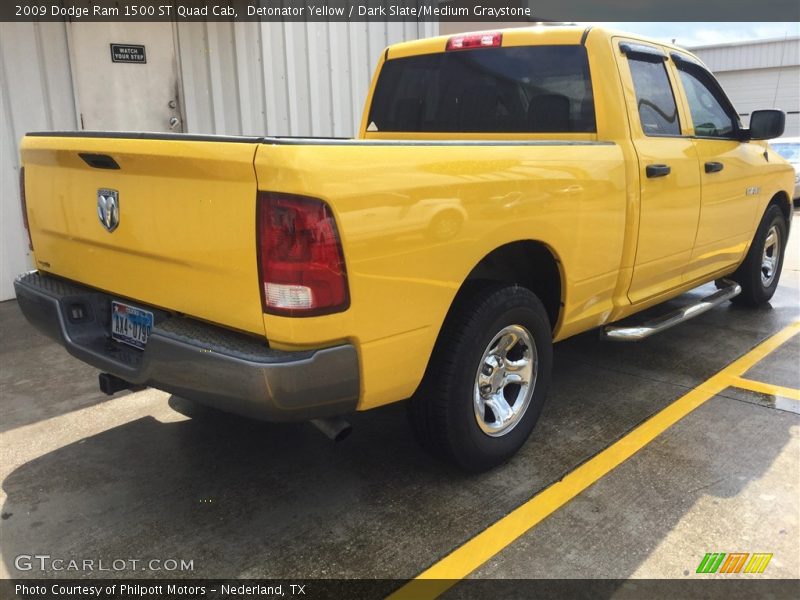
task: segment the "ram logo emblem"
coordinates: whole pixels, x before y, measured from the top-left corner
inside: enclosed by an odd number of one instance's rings
[[[120,216],[119,201],[119,195],[118,191],[109,189],[99,189],[97,192],[97,212],[100,223],[105,227],[107,231],[112,232],[116,229],[119,223]]]

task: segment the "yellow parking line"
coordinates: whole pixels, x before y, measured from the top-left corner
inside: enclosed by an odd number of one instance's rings
[[[467,576],[533,527],[600,479],[644,447],[667,429],[727,387],[732,377],[738,377],[800,331],[800,321],[796,321],[766,340],[640,425],[622,438],[510,513],[456,549],[389,596],[388,600],[424,599],[435,598]]]
[[[776,396],[780,396],[791,399],[800,401],[800,390],[798,389],[771,384],[753,380],[746,379],[741,377],[732,377],[729,381],[730,385],[736,387],[760,393]]]

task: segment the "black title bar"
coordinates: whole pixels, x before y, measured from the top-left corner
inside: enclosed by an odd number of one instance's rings
[[[630,0],[626,2],[593,0],[178,0],[1,0],[0,5],[0,21],[107,21],[126,22],[169,21],[180,22],[203,21],[307,22],[424,21],[456,21],[494,23],[597,21],[685,21],[800,22],[800,3],[795,0],[702,0]]]
[[[0,597],[9,600],[274,600],[382,600],[407,585],[407,581],[386,579],[274,579],[250,580],[178,579],[171,580],[94,578],[90,579],[22,579],[0,580]],[[773,580],[698,576],[697,578],[666,580],[572,579],[530,580],[522,579],[416,580],[412,591],[404,596],[433,598],[442,594],[442,600],[498,598],[555,598],[597,600],[615,597],[628,598],[662,598],[747,600],[764,597],[787,598],[796,596],[797,584],[796,580]]]

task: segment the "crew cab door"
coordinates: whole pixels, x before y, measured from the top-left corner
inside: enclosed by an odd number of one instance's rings
[[[632,140],[638,157],[639,183],[639,225],[637,249],[628,297],[634,304],[679,286],[686,266],[691,259],[700,213],[701,191],[697,152],[693,139],[685,135],[679,115],[675,80],[666,63],[668,57],[661,47],[644,43],[615,38],[619,51],[617,56],[630,120]]]
[[[753,234],[761,192],[758,183],[758,165],[765,165],[764,148],[758,144],[740,142],[738,133],[741,127],[736,112],[716,80],[703,66],[690,56],[674,52],[671,56],[687,107],[693,139],[700,163],[700,174],[702,185],[700,218],[693,252],[683,276],[684,281],[694,280],[738,264]]]

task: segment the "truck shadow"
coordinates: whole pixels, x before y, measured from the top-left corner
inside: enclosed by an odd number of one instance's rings
[[[0,366],[0,396],[3,400],[0,433],[9,430],[101,403],[111,399],[99,391],[96,369],[71,356],[60,346],[41,334],[24,318],[15,300],[0,302]]]

